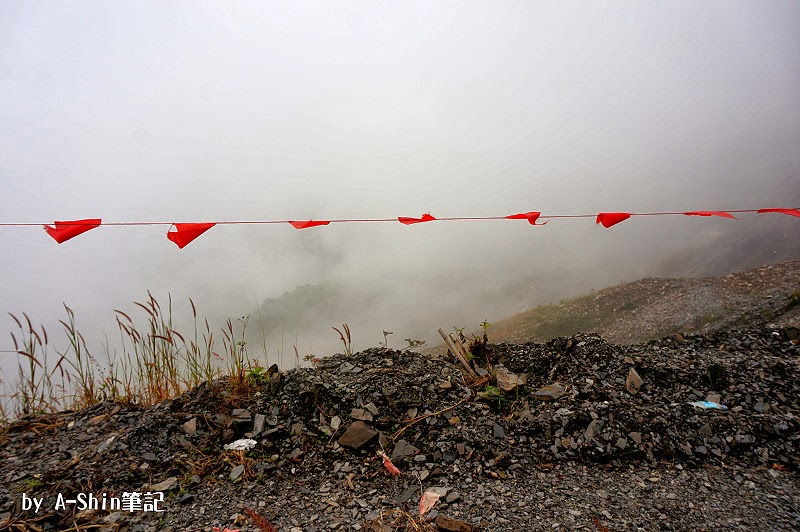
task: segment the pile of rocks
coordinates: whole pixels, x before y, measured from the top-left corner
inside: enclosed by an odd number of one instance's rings
[[[443,530],[514,529],[525,523],[534,528],[546,514],[565,526],[616,527],[679,523],[685,514],[668,511],[697,474],[710,468],[734,473],[726,481],[737,487],[759,484],[753,470],[769,471],[769,481],[783,482],[778,503],[749,522],[798,523],[795,470],[800,460],[800,349],[797,329],[761,329],[700,336],[676,336],[639,345],[615,346],[592,334],[557,339],[545,344],[493,345],[471,362],[485,377],[478,383],[463,374],[461,366],[443,359],[378,348],[348,356],[336,355],[319,361],[315,367],[260,373],[246,393],[222,381],[204,384],[180,397],[149,408],[104,403],[83,411],[18,420],[4,434],[0,519],[55,529],[75,519],[70,510],[36,515],[21,508],[20,492],[45,498],[44,507],[52,508],[57,493],[155,491],[167,492],[166,514],[95,512],[81,515],[82,523],[105,523],[119,530],[195,527],[198,520],[216,526],[255,530],[247,512],[255,512],[285,530],[397,530],[397,516],[415,515],[423,492],[435,493],[439,501],[418,520]],[[606,503],[633,477],[634,490],[649,491],[657,478],[672,478],[676,486],[664,492],[662,510],[652,516],[629,516],[630,507],[587,509],[591,502],[557,490],[562,504],[583,504],[558,517],[559,501],[548,495],[557,479],[569,478],[592,493],[599,474],[606,475],[605,486],[595,500]],[[224,447],[239,439],[252,440],[241,451]]]
[[[790,338],[795,332],[762,330],[758,332],[719,333],[711,336],[685,337],[681,335],[640,345],[623,348],[607,344],[594,335],[555,340],[540,346],[499,346],[496,351],[511,371],[527,373],[533,397],[540,398],[535,389],[557,383],[566,390],[559,400],[531,404],[514,428],[530,440],[531,450],[541,458],[602,461],[641,459],[723,463],[740,459],[795,464],[798,458],[798,399],[799,393],[797,347]],[[713,404],[695,404],[704,400]]]

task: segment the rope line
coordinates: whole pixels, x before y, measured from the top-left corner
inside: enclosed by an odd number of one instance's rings
[[[113,221],[99,223],[100,226],[172,226],[177,222],[155,221]],[[251,225],[286,224],[296,220],[230,220],[211,222],[217,225]],[[430,221],[476,221],[507,220],[508,216],[456,216],[452,217],[439,217]],[[334,219],[328,220],[329,223],[375,223],[398,222],[398,217],[391,218],[356,218]],[[537,218],[545,219],[595,218],[599,213],[590,214],[554,214],[550,215],[542,214]],[[0,222],[0,227],[30,227],[50,225],[54,222]],[[629,212],[630,216],[662,216],[685,215],[688,212]],[[687,211],[690,212],[756,213],[763,209],[722,209],[714,211]],[[99,224],[69,220],[68,225],[91,225],[96,226]],[[784,210],[800,209],[797,207]]]
[[[59,244],[101,226],[168,226],[167,239],[173,242],[181,249],[216,225],[289,224],[299,230],[328,225],[332,223],[390,223],[399,222],[406,225],[436,221],[478,221],[501,220],[526,220],[530,225],[542,226],[552,219],[585,218],[596,218],[595,222],[608,229],[634,216],[666,216],[679,215],[709,217],[713,216],[731,219],[737,219],[732,213],[763,213],[772,212],[786,214],[800,218],[800,209],[767,208],[769,209],[741,209],[722,211],[656,212],[637,213],[623,212],[601,212],[596,214],[579,214],[545,215],[538,211],[533,211],[502,216],[465,216],[437,218],[426,212],[419,218],[403,216],[395,218],[353,218],[326,220],[230,220],[211,222],[176,222],[152,221],[104,222],[99,218],[64,221],[54,221],[52,225],[28,222],[0,222],[0,227],[24,227],[39,226]],[[538,223],[540,219],[546,220]]]

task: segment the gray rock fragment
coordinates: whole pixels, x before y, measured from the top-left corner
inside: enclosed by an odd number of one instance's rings
[[[415,455],[419,453],[419,449],[407,442],[406,440],[402,439],[397,442],[392,453],[390,458],[394,461],[396,459],[402,457],[411,456]]]
[[[338,440],[339,445],[358,450],[378,435],[377,431],[374,430],[368,426],[362,421],[354,421],[348,428],[342,436]]]
[[[154,492],[162,492],[171,490],[178,486],[178,481],[177,477],[169,477],[163,481],[153,484],[149,485],[148,490]]]
[[[644,383],[642,379],[638,374],[634,368],[630,368],[628,375],[626,379],[626,390],[631,394],[637,394]]]
[[[353,408],[351,412],[351,418],[358,420],[365,421],[373,421],[373,415],[368,411],[364,409],[360,408]]]
[[[374,402],[370,402],[363,407],[374,416],[377,416],[379,412]]]
[[[190,436],[195,434],[197,429],[197,421],[196,417],[192,417],[191,419],[184,423],[183,422],[182,429],[183,431]]]
[[[231,471],[229,475],[230,480],[232,481],[236,481],[242,474],[245,466],[242,464],[235,466]]]
[[[504,438],[505,434],[504,430],[502,426],[494,422],[493,427],[493,434],[494,438],[499,439]]]
[[[253,429],[252,433],[254,437],[258,435],[264,430],[266,419],[266,415],[258,413],[254,416],[253,425]]]
[[[244,409],[234,409],[231,416],[235,423],[249,423],[252,419],[252,415],[248,410]]]
[[[502,365],[499,364],[494,367],[494,374],[498,387],[502,390],[508,392],[512,391],[520,385],[524,385],[526,381],[526,377],[524,374],[518,375],[509,370]]]
[[[558,383],[554,383],[543,387],[536,390],[533,395],[535,399],[547,401],[555,400],[561,397],[566,394],[566,390],[562,385]]]

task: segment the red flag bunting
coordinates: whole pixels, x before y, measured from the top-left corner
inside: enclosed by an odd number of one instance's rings
[[[624,212],[614,212],[610,213],[600,213],[597,215],[596,222],[602,224],[606,228],[608,228],[630,218],[631,214]]]
[[[195,239],[214,226],[216,223],[175,223],[173,225],[176,230],[167,232],[167,238],[172,241],[181,249],[190,243]]]
[[[288,222],[295,228],[299,230],[299,229],[303,229],[318,226],[322,226],[327,225],[331,222],[327,220],[318,221],[312,220],[308,220],[306,221],[292,221]]]
[[[101,219],[82,219],[84,220],[64,221],[54,221],[54,227],[45,225],[43,229],[59,244],[97,227],[101,224]]]
[[[781,213],[793,216],[800,217],[800,210],[796,209],[792,209],[770,208],[760,209],[759,208],[758,213],[768,213],[772,212]]]
[[[425,222],[434,221],[437,219],[428,213],[424,213],[421,218],[403,217],[398,217],[398,221],[403,224],[407,225]]]
[[[537,212],[533,212],[521,213],[517,214],[509,215],[504,218],[509,219],[525,219],[532,225],[544,225],[547,223],[546,221],[540,224],[536,223],[542,212]]]
[[[736,217],[729,213],[724,211],[693,211],[689,212],[686,212],[682,214],[689,216],[704,216],[702,217],[716,216],[733,219],[736,219]]]

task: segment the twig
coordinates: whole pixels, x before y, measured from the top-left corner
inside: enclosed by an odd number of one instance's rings
[[[441,336],[454,356],[458,359],[467,371],[469,375],[475,377],[479,376],[477,374],[471,367],[464,356],[461,353],[456,344],[451,337],[444,332],[440,327],[438,331]]]
[[[422,420],[430,417],[435,416],[455,408],[466,401],[471,397],[471,393],[468,393],[465,397],[458,402],[453,405],[432,413],[426,414],[407,420],[408,424],[399,430],[390,437],[394,440],[408,428],[414,424]]]

